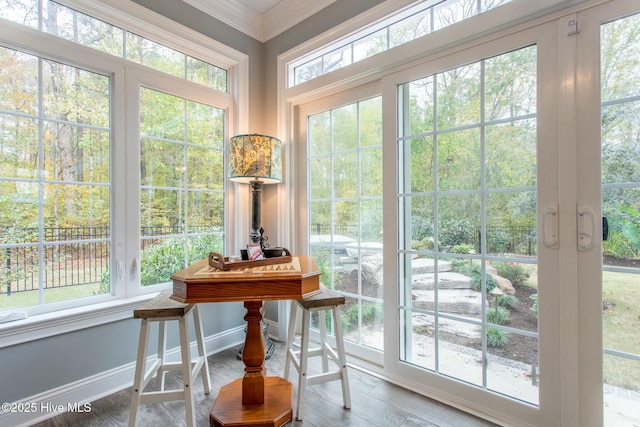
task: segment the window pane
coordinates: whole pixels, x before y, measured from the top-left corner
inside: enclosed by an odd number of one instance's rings
[[[166,282],[174,272],[181,270],[191,263],[207,257],[210,251],[223,251],[224,231],[224,140],[225,118],[224,110],[214,107],[146,88],[141,88],[140,125],[140,184],[141,266],[142,286]],[[174,251],[170,257],[163,257],[164,251]],[[166,107],[159,112],[159,105]]]
[[[164,72],[168,74],[183,78],[185,77],[186,61],[186,55],[167,47],[137,35],[131,33],[127,33],[126,40],[126,59]]]
[[[110,226],[111,182],[110,79],[100,74],[12,50],[0,48],[0,80],[8,83],[0,85],[0,98],[4,112],[0,118],[0,254],[3,258],[1,275],[8,278],[0,295],[0,310],[31,306],[109,293]]]
[[[0,0],[0,17],[32,28],[38,28],[38,0]]]
[[[537,294],[536,267],[536,193],[537,167],[536,72],[536,46],[483,60],[400,85],[398,89],[400,126],[398,138],[399,178],[399,289],[402,359],[440,374],[536,404],[538,400],[537,370],[538,364],[537,313],[530,309],[536,302],[530,297]],[[503,291],[500,300],[490,292],[494,289]],[[474,367],[463,372],[457,369],[461,364]],[[467,3],[458,1],[456,7],[465,7]],[[437,121],[430,120],[436,110]]]
[[[123,57],[124,30],[66,7],[50,1],[44,1],[47,9],[47,19],[43,21],[45,26],[44,31],[57,36],[74,42],[115,56]]]
[[[323,271],[323,284],[344,293],[347,302],[341,309],[345,326],[345,339],[380,351],[383,345],[382,322],[382,147],[381,124],[382,110],[381,97],[375,97],[307,117],[308,164],[309,178],[308,182],[310,253]]]
[[[470,65],[464,66],[438,74],[437,81],[437,115],[438,119],[437,123],[438,129],[442,130],[480,122],[480,63],[475,63]]]

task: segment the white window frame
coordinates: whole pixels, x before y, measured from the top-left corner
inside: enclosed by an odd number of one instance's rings
[[[141,288],[136,273],[134,259],[140,255],[138,238],[126,240],[125,235],[138,236],[138,229],[131,235],[131,215],[139,215],[139,206],[131,207],[131,196],[125,192],[127,185],[125,173],[117,173],[131,167],[139,170],[139,164],[125,166],[131,157],[124,148],[125,144],[115,144],[112,148],[112,186],[111,225],[114,230],[124,230],[126,224],[128,233],[112,233],[111,267],[122,280],[112,279],[112,292],[106,295],[96,296],[86,306],[78,301],[47,304],[47,312],[32,308],[32,315],[23,320],[0,324],[0,348],[129,318],[132,309],[155,295],[160,289],[170,287],[170,283]],[[138,5],[124,0],[100,0],[92,2],[77,0],[65,0],[60,2],[79,11],[171,47],[227,70],[228,95],[200,86],[200,97],[218,95],[223,101],[226,114],[227,134],[246,132],[248,127],[248,56]],[[112,141],[137,141],[138,137],[125,124],[133,112],[127,111],[125,99],[130,99],[128,84],[135,82],[135,69],[152,80],[177,79],[162,73],[27,27],[1,19],[0,40],[4,45],[112,76]],[[230,237],[240,221],[225,213],[225,245],[231,245]],[[227,203],[238,203],[234,196],[227,193]],[[128,144],[137,148],[138,144]],[[136,180],[136,191],[139,184]]]

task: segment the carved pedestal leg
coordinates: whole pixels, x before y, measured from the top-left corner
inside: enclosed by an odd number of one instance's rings
[[[245,374],[243,379],[242,392],[242,404],[264,404],[266,369],[264,366],[265,348],[265,343],[261,328],[262,315],[261,311],[262,305],[262,301],[248,301],[243,304],[248,311],[244,318],[247,322],[247,330],[245,344],[242,359],[245,365]]]

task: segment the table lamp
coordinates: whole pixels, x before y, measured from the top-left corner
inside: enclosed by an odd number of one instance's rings
[[[250,184],[252,195],[252,217],[250,237],[251,242],[260,244],[261,250],[269,246],[265,244],[264,230],[261,226],[261,202],[262,184],[280,183],[282,179],[282,145],[280,140],[271,136],[256,134],[246,134],[231,137],[230,141],[229,172],[230,181]]]
[[[261,226],[261,201],[262,185],[279,183],[282,179],[282,145],[280,140],[271,136],[256,134],[247,134],[230,137],[229,164],[229,180],[234,182],[247,183],[251,185],[252,199],[252,217],[250,237],[251,242],[259,245],[262,250],[269,246],[264,244],[267,239]],[[262,324],[262,330],[265,341],[266,349],[265,359],[270,359],[276,347],[267,333],[267,324],[263,319]],[[243,346],[238,352],[237,358],[242,359]]]

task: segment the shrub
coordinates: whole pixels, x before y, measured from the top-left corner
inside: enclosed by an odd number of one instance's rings
[[[453,246],[452,251],[453,253],[460,254],[469,254],[474,249],[473,245],[467,244],[461,244]]]
[[[535,316],[537,320],[538,316],[538,293],[532,295],[531,294],[529,298],[533,300],[533,304],[532,305],[531,310],[535,312]]]
[[[439,240],[444,247],[454,247],[454,246],[474,241],[474,228],[468,220],[458,220],[456,221],[450,221],[444,224],[439,234]]]
[[[381,319],[383,314],[382,306],[380,304],[370,303],[362,303],[362,313],[361,317],[363,322],[371,322],[377,319]],[[350,306],[346,314],[348,322],[352,325],[358,325],[358,304],[353,304],[355,305]]]
[[[487,345],[490,347],[501,347],[507,344],[508,340],[507,333],[501,330],[493,329],[487,329]]]
[[[487,240],[488,252],[497,253],[503,253],[508,252],[509,245],[511,241],[511,237],[510,234],[504,231],[495,231],[487,234]]]
[[[498,297],[498,305],[502,307],[508,308],[512,308],[519,302],[518,298],[514,295],[503,295]]]
[[[463,274],[470,276],[471,280],[471,284],[476,291],[480,292],[482,288],[482,273],[481,269],[479,265],[474,264],[469,267],[469,271]],[[490,274],[485,274],[486,282],[486,291],[487,293],[494,289],[497,285],[496,279]]]
[[[497,308],[493,307],[487,308],[486,316],[488,322],[496,324],[503,325],[507,323],[509,315],[509,310],[503,307],[499,306]]]
[[[493,263],[493,265],[496,269],[498,275],[511,281],[514,286],[523,284],[530,276],[529,272],[520,264],[500,262]]]

